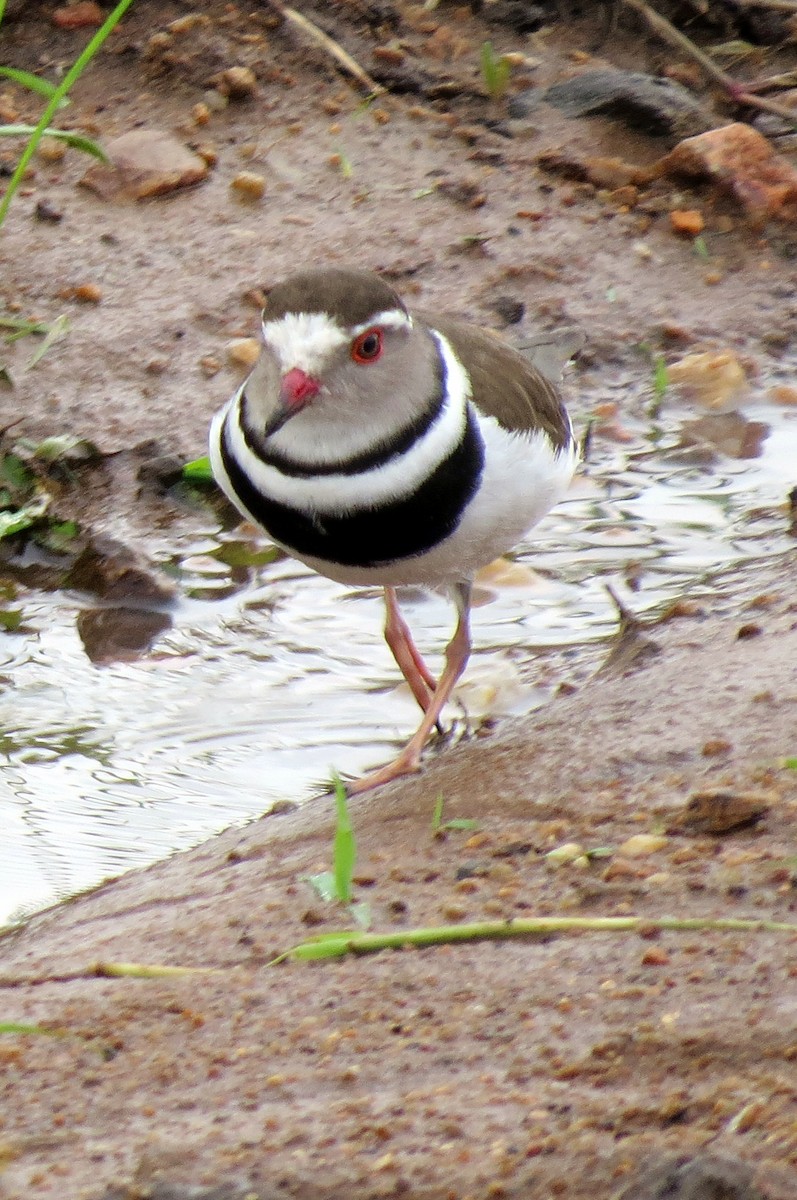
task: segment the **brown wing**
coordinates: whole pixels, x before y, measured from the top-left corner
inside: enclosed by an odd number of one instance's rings
[[[533,364],[526,356],[490,334],[474,326],[435,316],[427,319],[427,323],[444,335],[470,374],[474,404],[483,412],[494,417],[505,429],[516,432],[544,429],[558,449],[566,448],[571,439],[571,428],[559,391]]]

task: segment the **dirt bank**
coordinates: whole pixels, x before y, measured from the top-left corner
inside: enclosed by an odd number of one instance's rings
[[[432,1200],[610,1196],[753,1199],[793,1200],[796,1174],[797,938],[784,933],[592,934],[546,941],[477,942],[315,964],[268,961],[309,934],[342,926],[347,914],[321,902],[303,878],[329,865],[332,823],[328,798],[297,813],[271,817],[37,917],[2,942],[3,1020],[40,1023],[63,1036],[7,1036],[0,1045],[0,1196],[93,1200],[412,1196]],[[216,161],[207,183],[152,204],[109,203],[76,186],[86,161],[39,162],[4,231],[2,297],[11,310],[50,320],[66,310],[72,332],[30,369],[27,338],[3,352],[16,388],[0,393],[0,420],[34,437],[64,431],[92,438],[109,457],[59,500],[64,510],[153,551],[164,526],[193,518],[137,478],[143,461],[202,454],[207,419],[236,380],[227,343],[256,329],[258,291],[299,263],[344,262],[384,270],[413,301],[501,326],[507,298],[526,306],[520,331],[575,320],[590,333],[572,404],[581,422],[609,397],[621,428],[597,428],[596,438],[622,436],[621,371],[651,372],[638,347],[734,346],[758,387],[793,363],[794,303],[793,232],[787,225],[751,230],[733,204],[699,188],[647,204],[540,166],[545,149],[572,163],[597,154],[649,165],[673,143],[606,117],[571,120],[548,104],[515,116],[484,98],[477,53],[485,39],[534,59],[516,70],[541,87],[565,77],[588,59],[595,28],[577,20],[537,40],[462,9],[335,8],[325,26],[373,70],[391,60],[420,78],[419,91],[364,108],[327,57],[290,30],[219,4],[176,33],[185,5],[140,3],[78,90],[73,120],[105,139],[139,124],[171,129]],[[794,839],[797,773],[783,761],[797,753],[797,622],[791,559],[740,568],[713,611],[691,608],[645,634],[657,643],[636,661],[632,653],[538,715],[432,756],[422,777],[351,805],[359,846],[356,898],[370,901],[375,929],[550,914],[742,917],[796,922]],[[4,30],[8,61],[28,69],[69,60],[80,42],[31,10]],[[199,111],[221,70],[243,63],[256,73],[256,91],[205,116]],[[100,960],[202,967],[198,975],[162,979],[98,978]],[[659,51],[624,25],[603,56],[618,65],[647,70]],[[672,230],[669,207],[705,211],[708,255]],[[244,167],[266,179],[263,200],[242,204],[229,185]],[[442,794],[446,817],[475,818],[478,828],[432,834],[432,808]],[[695,1163],[631,1185],[670,1153]],[[556,867],[547,854],[571,842],[588,852]],[[35,217],[42,199],[62,220]]]
[[[3,943],[4,1017],[58,1028],[66,1036],[9,1038],[2,1044],[4,1196],[231,1196],[608,1197],[665,1153],[721,1152],[747,1162],[771,1200],[791,1200],[795,1176],[795,934],[584,935],[556,940],[452,945],[323,963],[268,965],[270,958],[311,934],[346,926],[346,913],[319,901],[304,878],[330,864],[332,820],[329,801],[319,801],[301,813],[266,819],[35,918]],[[768,600],[753,607],[757,637],[738,635],[752,620],[747,594],[731,616],[679,619],[655,632],[660,651],[632,676],[599,675],[579,694],[556,701],[544,714],[437,756],[422,777],[351,805],[359,846],[357,900],[369,900],[377,930],[533,915],[712,915],[796,921],[794,856],[797,773],[777,765],[795,748],[797,627],[790,576],[785,570],[765,579]],[[689,795],[723,789],[731,806],[765,803],[770,808],[759,824],[715,835],[676,822]],[[101,959],[212,968],[212,973],[167,980],[95,978],[91,966]],[[584,865],[552,866],[546,852],[570,842],[611,852]],[[431,814],[437,794],[445,797],[445,817],[475,817],[478,829],[433,836]],[[629,837],[660,834],[640,858]],[[753,1197],[753,1191],[706,1191],[687,1194]]]

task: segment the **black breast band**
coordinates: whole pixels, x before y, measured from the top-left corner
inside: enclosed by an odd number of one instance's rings
[[[337,515],[317,515],[295,508],[262,494],[237,463],[229,442],[228,427],[230,416],[225,420],[220,441],[222,460],[233,490],[243,508],[279,543],[299,556],[312,557],[334,564],[356,567],[376,567],[427,552],[453,533],[478,486],[484,464],[484,445],[473,410],[468,405],[466,423],[462,438],[446,459],[410,495],[370,508]]]

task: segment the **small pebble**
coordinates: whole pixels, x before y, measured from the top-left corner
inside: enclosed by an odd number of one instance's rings
[[[209,90],[204,93],[202,101],[212,113],[222,113],[228,106],[228,96],[216,90]]]
[[[46,198],[42,198],[37,202],[34,214],[37,219],[41,221],[53,223],[59,223],[63,218],[63,213],[53,202]]]
[[[203,102],[198,102],[193,106],[191,115],[194,123],[199,126],[203,126],[209,123],[211,116],[211,110],[207,104]]]
[[[53,23],[60,28],[70,30],[98,26],[104,22],[105,15],[99,5],[91,0],[80,0],[80,2],[60,7],[54,10],[51,17]]]
[[[209,17],[203,13],[195,12],[191,12],[182,17],[176,19],[171,22],[168,27],[169,32],[174,35],[180,35],[190,31],[196,27],[202,25],[208,25],[211,23]]]
[[[546,861],[552,866],[556,867],[573,864],[578,860],[584,857],[584,849],[580,844],[573,842],[565,843],[553,849],[546,854]]]
[[[257,91],[257,79],[254,73],[250,68],[242,66],[235,66],[227,69],[222,73],[221,80],[222,90],[233,100],[241,100],[250,98]]]
[[[73,293],[74,298],[81,303],[99,304],[102,299],[102,291],[98,284],[92,283],[85,283],[75,287]]]
[[[467,915],[467,907],[463,904],[455,902],[449,902],[441,906],[441,912],[443,917],[448,921],[462,921]]]
[[[260,353],[260,344],[257,338],[250,337],[236,338],[227,343],[226,350],[227,358],[231,364],[248,368],[254,367]]]
[[[630,837],[618,847],[618,852],[629,858],[648,856],[665,848],[668,844],[668,839],[665,835],[637,834]]]
[[[672,210],[670,214],[670,220],[673,231],[686,237],[696,237],[705,229],[705,221],[701,213],[697,210]]]
[[[519,323],[522,319],[525,313],[525,303],[517,297],[509,295],[500,295],[493,301],[492,306],[497,313],[505,323],[509,325]]]
[[[43,137],[39,143],[36,152],[37,156],[43,161],[49,163],[56,163],[61,162],[64,158],[66,153],[67,147],[64,141],[54,137]]]
[[[779,385],[771,388],[768,394],[770,399],[777,404],[787,407],[797,407],[797,387],[788,385]]]
[[[252,202],[261,199],[265,192],[266,184],[265,177],[254,172],[241,171],[231,180],[230,187],[241,199]]]
[[[732,748],[732,743],[724,738],[709,739],[703,744],[701,752],[704,757],[712,757],[721,755],[729,752]]]

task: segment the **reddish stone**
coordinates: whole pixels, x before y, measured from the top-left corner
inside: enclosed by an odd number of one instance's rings
[[[99,5],[91,0],[82,0],[79,3],[62,7],[55,10],[52,15],[53,23],[63,29],[73,30],[88,27],[96,27],[102,25],[105,15]]]
[[[776,154],[765,137],[746,124],[734,123],[683,140],[658,165],[659,173],[711,178],[732,194],[757,225],[771,218],[792,222],[797,221],[797,171],[785,158]]]

